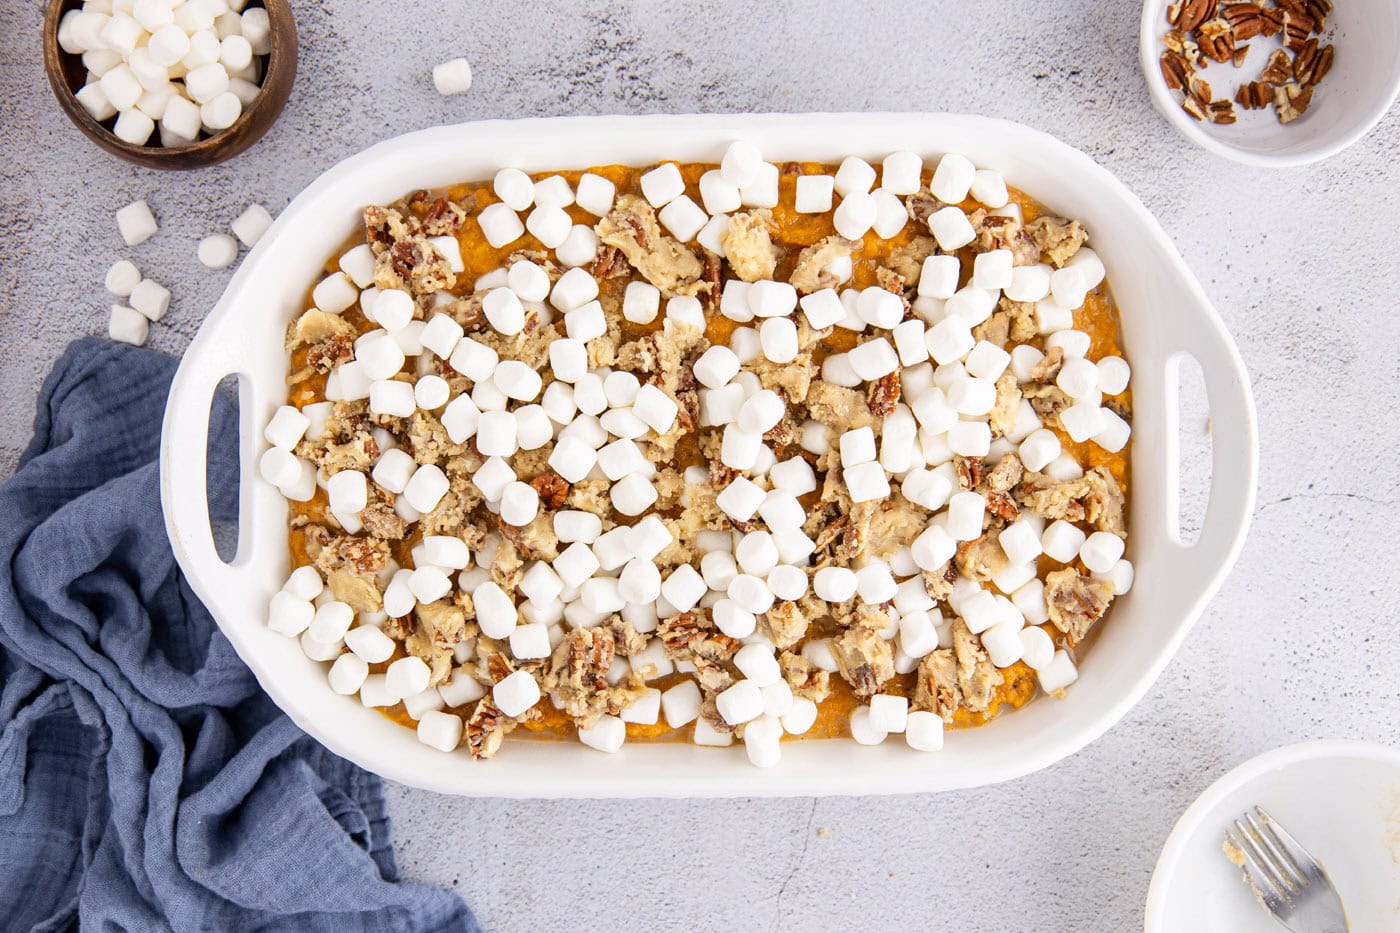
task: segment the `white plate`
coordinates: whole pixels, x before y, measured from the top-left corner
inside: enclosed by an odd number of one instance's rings
[[[394,780],[448,793],[513,796],[716,796],[901,793],[979,785],[1016,777],[1055,762],[1102,734],[1148,689],[1228,572],[1242,544],[1254,503],[1257,456],[1253,400],[1239,354],[1204,294],[1155,220],[1132,194],[1093,160],[1047,135],[1006,121],[954,115],[822,114],[808,115],[593,117],[467,124],[422,131],[380,144],[327,171],[288,206],[243,263],[188,351],[171,388],[161,453],[163,507],[174,551],[192,586],[269,694],[301,727],[335,752]],[[914,753],[896,739],[869,749],[844,740],[788,743],[780,766],[765,771],[750,767],[742,751],[697,748],[687,744],[635,745],[608,757],[571,742],[511,742],[489,763],[472,763],[464,750],[447,757],[418,743],[413,733],[327,688],[322,667],[264,624],[266,605],[287,574],[286,503],[255,475],[261,425],[286,398],[284,332],[325,260],[357,226],[364,205],[392,201],[415,189],[488,177],[504,165],[535,171],[618,163],[646,165],[663,158],[717,162],[729,141],[741,136],[758,144],[770,160],[810,159],[834,162],[851,153],[875,160],[905,148],[931,158],[953,149],[994,170],[1055,210],[1084,221],[1107,268],[1123,318],[1126,352],[1134,368],[1134,433],[1129,555],[1138,569],[1135,589],[1118,603],[1065,701],[1040,700],[983,728],[953,734],[940,754]],[[240,373],[242,488],[239,553],[230,565],[218,560],[204,504],[205,442],[210,398],[219,379]],[[1178,498],[1176,369],[1182,355],[1195,355],[1204,373],[1213,422],[1214,482],[1202,532],[1194,547],[1183,546],[1177,533]]]
[[[1275,933],[1282,929],[1255,900],[1242,879],[1241,870],[1227,860],[1222,851],[1223,831],[1236,817],[1259,804],[1320,861],[1341,895],[1353,931],[1400,930],[1400,750],[1371,743],[1321,740],[1269,751],[1242,764],[1215,782],[1185,811],[1170,835],[1155,868],[1148,894],[1145,923],[1146,933]]]

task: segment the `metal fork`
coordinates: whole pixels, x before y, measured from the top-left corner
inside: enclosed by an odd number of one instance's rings
[[[1341,899],[1322,866],[1279,824],[1257,805],[1225,830],[1225,855],[1239,867],[1256,898],[1281,924],[1294,933],[1347,933],[1349,926]]]

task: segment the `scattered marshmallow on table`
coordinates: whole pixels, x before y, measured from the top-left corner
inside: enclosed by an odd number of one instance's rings
[[[457,58],[435,65],[432,70],[432,79],[437,92],[444,97],[464,93],[470,89],[472,82],[472,70],[466,58]]]

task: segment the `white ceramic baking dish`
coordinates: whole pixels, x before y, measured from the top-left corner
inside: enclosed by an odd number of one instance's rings
[[[269,694],[303,729],[333,751],[387,778],[450,794],[511,796],[730,796],[903,793],[967,787],[1001,781],[1042,768],[1078,750],[1117,722],[1153,683],[1229,570],[1241,547],[1254,503],[1257,450],[1252,397],[1240,355],[1198,284],[1154,218],[1122,184],[1085,155],[1040,132],[996,119],[938,114],[816,114],[596,117],[472,123],[421,131],[376,145],[327,171],[288,206],[238,270],[191,346],[172,385],[164,426],[161,486],[166,522],[176,557],[193,587]],[[897,737],[873,749],[846,740],[787,742],[779,767],[754,769],[739,749],[715,750],[680,744],[634,744],[609,757],[572,742],[512,741],[490,762],[472,762],[463,750],[449,757],[419,744],[413,733],[329,689],[321,666],[306,659],[295,642],[265,628],[266,604],[288,573],[285,502],[255,475],[261,426],[286,396],[284,330],[325,261],[360,221],[363,206],[395,200],[414,189],[488,177],[505,165],[536,171],[614,163],[645,165],[664,158],[716,162],[730,140],[741,137],[758,143],[769,160],[838,160],[852,153],[876,161],[891,151],[910,148],[928,158],[958,150],[1056,210],[1084,221],[1107,267],[1121,314],[1135,397],[1129,557],[1137,564],[1136,586],[1116,606],[1065,700],[1041,699],[982,728],[951,733],[941,754],[913,753]],[[1184,353],[1195,357],[1203,369],[1213,424],[1214,479],[1201,535],[1192,548],[1178,537],[1177,363]],[[216,555],[204,500],[208,407],[217,383],[230,373],[240,380],[241,507],[238,555],[228,564]]]

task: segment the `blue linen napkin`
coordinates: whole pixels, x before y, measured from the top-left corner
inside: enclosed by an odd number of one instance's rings
[[[380,780],[314,743],[271,703],[181,577],[166,538],[159,499],[157,462],[162,411],[177,361],[153,352],[91,338],[71,344],[41,389],[34,437],[14,476],[0,487],[0,910],[0,929],[185,930],[479,930],[470,911],[453,893],[398,880]],[[212,412],[210,463],[211,513],[219,521],[237,514],[236,408],[221,398]]]

